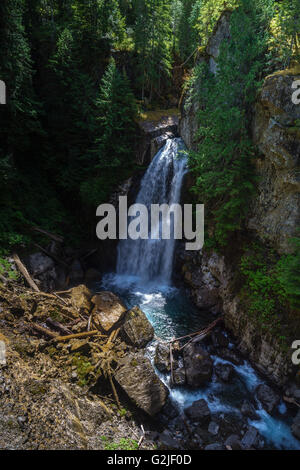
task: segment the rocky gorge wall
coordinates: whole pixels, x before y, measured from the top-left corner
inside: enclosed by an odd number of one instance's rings
[[[300,181],[299,177],[300,141],[300,105],[292,104],[292,83],[300,78],[300,70],[296,68],[277,73],[265,78],[261,91],[255,106],[253,124],[253,140],[258,149],[255,164],[258,180],[257,191],[252,203],[246,224],[249,234],[275,250],[279,254],[289,253],[290,249],[289,239],[295,235],[300,224]],[[283,351],[277,339],[268,332],[262,332],[251,318],[243,305],[234,281],[236,266],[231,257],[215,253],[204,253],[185,254],[182,270],[185,282],[190,287],[192,296],[197,306],[204,309],[209,309],[217,313],[223,312],[225,316],[225,324],[238,340],[240,350],[247,355],[257,368],[273,381],[280,385],[285,383],[292,371],[291,354]],[[197,146],[197,132],[199,125],[197,118],[197,109],[199,105],[183,96],[181,107],[181,117],[178,131],[189,149],[195,150]],[[227,11],[221,18],[205,51],[198,60],[206,60],[210,65],[211,70],[214,74],[217,66],[215,61],[218,56],[221,42],[229,37],[229,15]]]

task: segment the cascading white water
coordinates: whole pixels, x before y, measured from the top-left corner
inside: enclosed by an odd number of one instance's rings
[[[186,171],[186,158],[180,151],[184,150],[184,145],[181,139],[176,138],[174,139],[168,139],[164,147],[157,153],[144,176],[141,183],[141,187],[135,202],[147,206],[150,215],[151,204],[168,204],[179,203],[183,178]],[[152,240],[150,236],[148,240],[124,240],[119,243],[118,248],[117,273],[137,276],[146,281],[159,281],[165,283],[169,283],[171,278],[175,244],[174,236],[169,240],[161,240],[160,226],[151,229],[160,235],[158,240]]]

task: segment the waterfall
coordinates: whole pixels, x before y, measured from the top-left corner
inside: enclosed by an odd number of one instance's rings
[[[179,152],[185,149],[182,139],[174,138],[176,139],[168,139],[164,147],[157,153],[144,176],[141,182],[140,190],[137,196],[136,203],[144,204],[147,207],[150,215],[151,204],[167,204],[180,203],[181,188],[184,175],[186,171],[186,157]],[[161,227],[159,226],[154,229],[159,235],[159,240],[152,240],[150,236],[148,240],[126,240],[120,241],[118,247],[117,270],[117,274],[123,274],[136,276],[146,281],[159,281],[165,283],[169,283],[171,279],[175,245],[175,241],[172,235],[170,240],[165,240],[161,239]]]

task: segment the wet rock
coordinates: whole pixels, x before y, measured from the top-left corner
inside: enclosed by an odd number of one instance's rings
[[[293,423],[291,427],[291,430],[293,434],[296,438],[300,440],[300,410],[298,410],[298,412],[296,416],[293,421]]]
[[[169,346],[166,344],[161,342],[157,344],[155,352],[154,364],[160,372],[170,372],[170,353]]]
[[[253,419],[251,420],[258,419],[259,419],[259,417],[256,412],[254,407],[249,401],[245,400],[242,405],[241,409],[241,413],[248,418]]]
[[[230,382],[232,379],[235,372],[233,365],[227,364],[218,363],[215,367],[215,372],[218,378],[222,381],[226,383]]]
[[[204,424],[208,424],[210,420],[211,414],[207,403],[205,399],[201,399],[196,401],[192,403],[192,405],[185,409],[184,411],[186,415],[191,421],[198,422],[202,425]]]
[[[215,347],[222,348],[227,348],[229,343],[229,339],[228,338],[222,331],[218,330],[217,331],[213,331],[211,337],[213,343]]]
[[[186,378],[187,384],[193,387],[198,387],[202,385],[211,380],[213,369],[213,362],[211,358],[207,352],[201,347],[201,342],[198,340],[194,340],[184,348],[184,363],[186,374]]]
[[[175,137],[173,133],[171,132],[167,132],[151,140],[150,157],[151,161],[157,153],[166,143],[168,139],[173,138]]]
[[[160,434],[158,439],[159,441],[159,449],[166,449],[177,450],[181,449],[181,446],[179,441],[174,438],[174,437],[169,431],[165,430],[164,432]]]
[[[224,348],[220,350],[219,351],[218,353],[220,357],[231,362],[235,365],[238,366],[243,364],[244,362],[234,351],[227,349]]]
[[[177,408],[170,399],[169,399],[162,411],[163,415],[165,415],[167,418],[172,420],[172,419],[176,418],[179,414],[179,412]]]
[[[121,360],[118,368],[114,376],[119,385],[122,387],[132,401],[140,408],[151,416],[153,416],[159,412],[166,403],[168,395],[168,389],[155,373],[153,368],[149,359],[144,357],[142,353],[138,353],[136,354],[132,354]]]
[[[218,435],[219,431],[219,424],[215,423],[217,422],[211,421],[208,427],[208,432],[213,435]]]
[[[186,375],[184,366],[174,370],[173,374],[174,384],[175,385],[184,385],[186,382]]]
[[[113,292],[104,291],[99,293],[92,298],[92,302],[95,306],[92,311],[93,315],[93,323],[97,328],[102,330],[107,333],[114,327],[116,323],[120,321],[123,317],[127,309],[119,298],[119,297],[112,293]]]
[[[143,311],[139,307],[135,306],[125,314],[125,321],[121,329],[121,334],[124,338],[127,343],[138,348],[143,348],[153,339],[154,335],[154,330]]]
[[[211,451],[219,451],[224,450],[224,448],[223,444],[219,443],[212,443],[214,444],[210,444],[206,446],[205,446],[204,450]]]
[[[226,439],[225,444],[226,447],[230,447],[233,450],[240,450],[242,449],[242,445],[241,443],[238,435],[233,434]]]
[[[249,449],[258,445],[259,437],[258,431],[254,428],[255,427],[250,426],[245,434],[242,439],[241,443],[243,448],[245,449]]]
[[[280,398],[278,394],[274,392],[272,388],[265,384],[260,384],[256,389],[256,394],[258,399],[261,403],[264,409],[270,414],[274,412],[280,401]]]

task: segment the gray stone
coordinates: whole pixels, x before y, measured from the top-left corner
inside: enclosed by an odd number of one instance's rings
[[[152,417],[159,412],[166,403],[168,395],[168,389],[155,373],[150,361],[148,358],[144,357],[142,353],[138,353],[136,354],[131,354],[120,361],[117,371],[115,373],[114,378],[127,394],[132,401],[140,408]]]
[[[219,426],[216,422],[212,421],[211,421],[208,427],[208,432],[213,435],[218,435],[219,431]]]
[[[208,423],[210,419],[211,415],[207,402],[203,399],[199,399],[201,400],[194,401],[192,405],[185,409],[184,411],[186,415],[191,421],[198,422],[202,425]]]
[[[127,343],[138,348],[143,348],[153,339],[154,335],[154,330],[143,311],[139,307],[135,306],[125,314],[125,320],[123,325],[121,329],[121,334],[124,338]]]
[[[180,367],[180,368],[174,370],[173,374],[174,382],[175,385],[184,385],[186,382],[186,378],[185,369],[184,367]]]
[[[240,441],[239,436],[235,435],[231,435],[226,439],[225,444],[226,448],[227,446],[229,447],[233,450],[241,450],[242,448],[241,442]]]
[[[186,378],[187,384],[193,387],[198,387],[202,385],[211,380],[213,369],[213,362],[211,358],[207,352],[202,348],[200,340],[194,340],[184,348],[184,364],[186,372]]]
[[[256,446],[258,444],[258,440],[259,436],[258,432],[254,427],[250,426],[245,434],[242,439],[241,443],[243,448],[245,449],[249,449]]]
[[[270,414],[274,412],[280,401],[280,396],[274,392],[272,388],[265,384],[261,384],[257,387],[256,392],[256,394],[258,399],[261,403],[264,409]]]
[[[169,347],[167,344],[159,342],[156,347],[154,361],[154,363],[157,368],[160,372],[169,372],[170,370],[170,354]]]
[[[259,417],[256,412],[254,407],[249,401],[245,400],[242,405],[241,409],[241,413],[248,418],[253,419],[259,419]]]
[[[229,364],[225,364],[219,363],[215,366],[215,372],[218,378],[222,381],[227,383],[230,382],[233,376],[235,371],[233,366]]]

